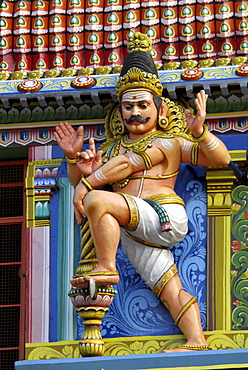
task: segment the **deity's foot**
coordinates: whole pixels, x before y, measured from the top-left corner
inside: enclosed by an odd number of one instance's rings
[[[166,353],[172,353],[181,352],[196,351],[200,351],[209,350],[211,349],[207,346],[209,345],[196,345],[184,344],[177,348],[172,350],[164,350],[161,352]]]
[[[93,284],[92,280],[94,280],[95,284],[98,286],[103,286],[114,285],[118,283],[119,281],[119,275],[118,271],[101,271],[91,270],[93,271],[87,272],[87,275],[78,277],[73,279],[70,281],[73,287],[78,288],[84,288],[89,286],[89,285],[90,280],[92,285]]]

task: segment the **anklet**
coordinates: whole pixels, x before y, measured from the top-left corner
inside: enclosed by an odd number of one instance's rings
[[[186,345],[181,345],[180,348],[192,350],[209,350],[209,349],[208,345],[190,345],[184,344]]]
[[[192,297],[182,308],[178,314],[175,320],[175,325],[178,325],[180,320],[182,317],[192,305],[196,302],[196,298],[194,297]]]

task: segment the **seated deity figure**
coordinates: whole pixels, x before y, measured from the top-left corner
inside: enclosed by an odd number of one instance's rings
[[[185,110],[179,105],[162,96],[163,88],[155,65],[150,53],[151,47],[150,39],[145,35],[136,32],[130,39],[128,45],[129,54],[125,60],[116,87],[118,104],[107,117],[106,130],[107,141],[96,151],[93,138],[89,139],[89,149],[82,151],[84,139],[82,126],[76,130],[67,122],[61,123],[56,127],[55,136],[59,145],[65,153],[67,161],[68,176],[74,188],[74,205],[76,218],[79,224],[87,217],[99,264],[84,276],[76,277],[71,280],[72,286],[76,288],[88,287],[89,282],[93,280],[96,286],[104,286],[118,284],[119,276],[116,266],[116,256],[119,240],[131,263],[146,283],[167,308],[188,341],[173,351],[208,350],[201,324],[199,307],[195,298],[183,289],[170,247],[175,245],[186,236],[188,228],[188,220],[183,200],[176,194],[174,189],[181,162],[212,167],[229,165],[230,156],[223,142],[208,131],[205,121],[207,96],[203,90],[197,94],[194,102],[196,110],[195,116],[189,108]]]

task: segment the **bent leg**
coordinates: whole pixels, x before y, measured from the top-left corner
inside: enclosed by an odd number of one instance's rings
[[[84,277],[79,277],[70,281],[72,285],[79,288],[87,286],[90,277],[94,278],[98,285],[113,285],[118,283],[120,277],[116,273],[116,254],[120,237],[120,225],[124,226],[128,225],[130,215],[128,206],[124,198],[119,194],[98,190],[93,190],[85,196],[84,203],[85,210],[89,223],[89,225],[96,252],[98,259],[98,266]]]
[[[178,325],[179,327],[186,337],[187,341],[185,346],[189,348],[180,348],[173,350],[163,351],[166,352],[171,352],[186,351],[190,349],[208,349],[206,341],[203,332],[200,319],[200,312],[198,304],[193,300],[191,295],[182,289],[181,281],[177,273],[169,281],[165,286],[162,291],[160,297],[161,300],[170,312],[174,320],[179,317]],[[187,308],[184,312],[181,311],[183,307]],[[178,314],[182,312],[182,315]]]

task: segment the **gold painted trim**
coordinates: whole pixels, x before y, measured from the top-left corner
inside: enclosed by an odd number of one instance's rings
[[[216,208],[216,209],[213,208],[208,210],[208,216],[231,216],[231,210],[227,209],[226,210],[224,209],[220,209]]]
[[[36,122],[32,122],[26,123],[28,122],[22,122],[14,124],[8,124],[0,125],[0,129],[2,130],[11,129],[19,129],[30,128],[28,129],[34,128],[34,129],[42,127],[43,128],[47,127],[48,128],[52,128],[57,126],[60,122],[60,120],[56,121]],[[105,119],[89,120],[91,119],[87,120],[68,120],[66,121],[72,125],[73,126],[74,125],[78,126],[79,125],[89,126],[90,125],[104,125],[105,123]]]
[[[225,118],[229,118],[234,117],[234,118],[243,117],[247,117],[248,115],[248,111],[242,111],[238,112],[225,112],[221,113],[207,114],[206,117],[207,120],[212,119],[216,119],[221,118],[221,119]]]
[[[164,204],[180,204],[185,207],[185,203],[184,203],[183,199],[176,194],[160,194],[162,195],[158,195],[147,197],[146,199],[152,200],[158,203],[159,204],[163,205]]]
[[[162,276],[158,281],[154,287],[152,291],[157,297],[159,297],[164,287],[170,280],[174,275],[178,273],[177,267],[174,263]]]
[[[207,292],[207,328],[211,330],[231,330],[231,324],[232,305],[231,298],[231,210],[231,194],[234,182],[237,180],[232,170],[221,169],[208,169],[206,179],[207,179],[208,211],[208,224],[207,228],[208,238],[208,255]]]
[[[137,229],[139,221],[139,211],[135,201],[132,197],[126,194],[122,193],[119,192],[118,194],[122,195],[126,202],[128,206],[130,214],[130,219],[128,225],[125,227],[129,230],[134,231]],[[126,231],[124,230],[123,230],[124,232]],[[129,237],[129,234],[128,235]]]
[[[49,220],[35,220],[34,223],[34,227],[39,227],[50,226],[51,224]]]
[[[127,236],[131,239],[138,243],[143,244],[145,245],[154,247],[162,249],[168,249],[168,248],[154,243],[148,242],[137,237],[129,233],[123,228],[122,229],[122,230],[126,235]]]
[[[37,195],[36,197],[35,195],[35,202],[50,201],[51,197],[49,195],[47,196],[41,196]]]
[[[34,167],[38,166],[53,165],[60,165],[62,163],[63,159],[64,158],[61,158],[57,159],[41,160],[32,161],[34,162],[29,162],[28,166],[36,166]]]
[[[222,185],[224,188],[228,185],[229,185],[233,184],[233,180],[236,180],[236,177],[231,169],[208,169],[206,176],[206,179],[211,181],[215,180],[215,183],[212,185],[220,185],[219,182],[221,181],[223,182]]]
[[[138,337],[104,338],[105,348],[104,356],[132,355],[157,353],[161,353],[163,349],[174,349],[187,341],[183,335],[171,335],[169,336],[158,336]],[[39,343],[26,343],[26,360],[34,360],[54,358],[76,358],[80,357],[78,346],[79,341],[60,341],[62,342]],[[209,331],[204,333],[208,345],[212,350],[233,349],[241,349],[248,348],[248,331],[244,330],[242,331]]]
[[[27,169],[26,178],[25,178],[26,198],[26,226],[29,227],[34,227],[35,211],[35,204],[34,200],[35,194],[34,187],[35,167],[36,166],[31,166],[29,162]]]
[[[231,155],[231,160],[234,161],[244,161],[246,162],[247,155],[246,150],[232,150],[234,151],[229,151],[230,157]]]

